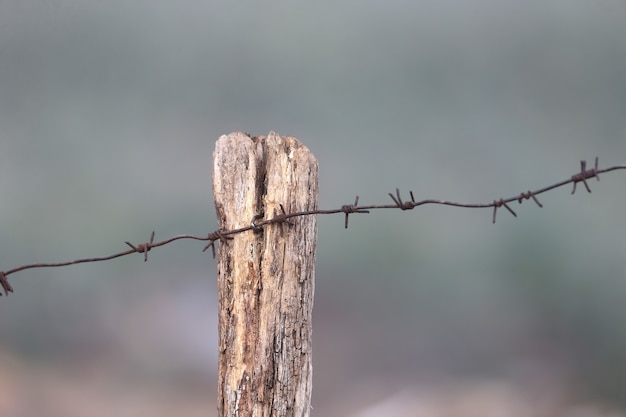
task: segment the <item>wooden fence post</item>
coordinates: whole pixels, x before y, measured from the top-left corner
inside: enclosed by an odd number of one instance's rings
[[[260,228],[233,235],[231,240],[219,244],[218,263],[219,331],[219,360],[218,417],[296,417],[309,416],[312,381],[311,344],[311,315],[313,303],[315,254],[317,231],[316,215],[289,218],[290,224],[270,224]],[[294,137],[281,137],[271,131],[267,137],[251,137],[245,133],[236,132],[219,137],[215,147],[213,190],[220,229],[232,230],[250,225],[255,215],[262,215],[257,221],[274,217],[275,213],[281,214],[281,203],[286,212],[317,210],[318,188],[318,163],[310,151]]]

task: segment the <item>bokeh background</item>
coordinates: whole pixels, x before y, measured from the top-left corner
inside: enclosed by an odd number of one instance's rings
[[[184,233],[205,234],[217,228],[211,192],[211,157],[216,138],[233,131],[295,135],[317,155],[320,167],[320,208],[337,208],[359,195],[363,204],[391,203],[387,192],[412,190],[417,199],[436,198],[468,202],[488,202],[569,178],[579,170],[579,160],[599,157],[601,167],[626,163],[626,3],[620,0],[481,0],[261,2],[180,1],[4,0],[0,3],[0,268],[5,271],[23,264],[107,255],[126,249],[124,241],[143,242],[154,229],[158,239]],[[541,196],[542,210],[531,201],[514,205],[518,218],[501,209],[495,226],[489,210],[426,206],[407,212],[388,210],[353,216],[347,231],[342,216],[320,216],[314,316],[314,361],[313,416],[626,416],[626,177],[618,170],[590,182],[593,194],[565,187]],[[16,293],[0,299],[0,415],[5,416],[216,416],[216,264],[197,241],[180,241],[151,251],[147,264],[139,254],[106,262],[26,271],[9,276]]]

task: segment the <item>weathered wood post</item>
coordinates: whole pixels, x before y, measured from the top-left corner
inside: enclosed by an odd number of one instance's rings
[[[315,254],[317,229],[316,216],[310,215],[288,219],[292,224],[269,224],[254,230],[232,235],[233,239],[219,245],[218,264],[219,330],[219,361],[218,416],[223,417],[296,417],[309,416],[312,381],[311,341]],[[214,174],[213,185],[216,209],[220,228],[228,230],[249,226],[255,217],[257,222],[281,213],[281,203],[287,213],[317,209],[318,189],[318,163],[310,151],[295,138],[279,136],[271,131],[267,137],[251,137],[245,133],[236,132],[219,137],[214,153]]]

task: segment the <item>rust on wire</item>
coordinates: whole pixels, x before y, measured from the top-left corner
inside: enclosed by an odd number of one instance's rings
[[[503,206],[515,217],[517,217],[517,215],[507,204],[507,200],[501,199],[498,201],[494,200],[492,204],[494,209],[493,210],[492,223],[496,223],[496,217],[497,209]]]
[[[136,246],[135,246],[127,241],[125,243],[133,249],[136,251],[134,252],[143,253],[144,255],[144,262],[146,262],[148,258],[148,252],[152,248],[154,240],[155,235],[155,231],[152,231],[149,242],[143,243]]]
[[[527,193],[521,193],[519,197],[518,198],[518,202],[521,204],[524,199],[528,199],[532,198],[535,203],[541,208],[544,206],[538,201],[538,200],[534,194],[530,191],[525,192]]]
[[[348,224],[349,214],[356,213],[371,213],[369,212],[371,211],[358,208],[359,195],[358,197],[358,194],[355,198],[354,204],[350,205],[343,205],[339,211],[345,213],[345,217],[344,228],[346,229],[348,228]]]
[[[598,169],[598,160],[596,156],[594,168],[586,170],[586,161],[582,160],[580,172],[565,180],[534,191],[528,191],[510,198],[495,200],[491,203],[463,203],[431,199],[416,201],[412,192],[410,192],[411,201],[403,201],[398,188],[394,194],[388,193],[394,204],[370,205],[359,206],[359,196],[355,197],[354,204],[344,205],[339,209],[302,211],[288,213],[282,204],[279,205],[280,213],[275,209],[272,218],[263,220],[263,213],[254,216],[248,226],[230,230],[219,229],[204,236],[188,235],[178,235],[159,242],[154,242],[155,231],[153,231],[148,242],[137,245],[125,242],[131,249],[108,256],[78,259],[72,261],[53,263],[37,263],[25,265],[6,271],[0,271],[0,286],[6,295],[14,290],[7,279],[8,275],[28,269],[37,268],[59,267],[82,263],[108,260],[135,253],[144,253],[144,261],[147,261],[148,251],[155,247],[166,245],[176,240],[191,239],[210,242],[203,248],[203,252],[211,248],[214,259],[216,254],[215,242],[227,244],[229,240],[233,239],[233,235],[248,231],[261,232],[264,226],[275,224],[282,224],[294,225],[289,219],[300,216],[343,213],[345,215],[344,228],[348,228],[349,215],[356,213],[368,213],[374,209],[392,209],[411,210],[418,206],[429,204],[445,205],[464,208],[493,208],[492,223],[495,223],[498,208],[505,207],[515,218],[517,215],[508,204],[517,200],[521,204],[523,200],[532,199],[540,207],[544,207],[535,196],[568,184],[573,183],[572,195],[575,193],[577,183],[582,182],[589,193],[592,193],[586,180],[594,177],[599,181],[599,174],[617,170],[626,169],[626,165],[618,165],[603,169]]]
[[[8,296],[8,293],[14,291],[12,287],[8,281],[6,277],[6,273],[1,271],[0,272],[0,284],[6,296]],[[0,296],[2,296],[1,292]]]
[[[397,187],[396,190],[396,197],[391,193],[387,194],[392,198],[398,209],[399,208],[404,211],[405,210],[409,210],[413,209],[417,205],[413,196],[412,190],[411,192],[410,190],[410,194],[412,201],[409,201],[403,202],[401,198],[399,189]]]
[[[285,210],[283,205],[279,204],[280,209],[282,214],[278,214],[278,210],[274,209],[274,217],[270,220],[272,220],[272,223],[276,223],[280,226],[281,234],[282,236],[283,230],[283,225],[285,224],[293,226],[294,224],[293,222],[289,220],[289,217]]]
[[[215,246],[215,242],[218,240],[224,243],[227,243],[227,240],[233,239],[233,237],[228,235],[227,231],[220,229],[210,233],[209,233],[206,239],[211,242],[205,246],[202,251],[205,252],[209,247],[212,249],[212,253],[213,259],[215,259],[216,253]],[[253,218],[251,227],[256,229],[256,226],[254,226],[254,218]]]
[[[586,160],[580,160],[581,168],[581,172],[572,176],[571,178],[573,182],[573,189],[571,194],[574,194],[576,189],[576,184],[579,182],[583,182],[584,185],[589,194],[591,191],[586,181],[586,179],[595,177],[599,182],[598,169],[598,156],[595,159],[595,165],[593,169],[586,170]]]

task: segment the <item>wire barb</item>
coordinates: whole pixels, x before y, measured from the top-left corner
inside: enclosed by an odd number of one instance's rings
[[[530,190],[525,193],[521,193],[519,197],[518,198],[518,202],[521,204],[524,199],[528,199],[532,198],[537,205],[541,208],[544,206],[538,201],[538,200],[534,194],[533,194]]]
[[[496,221],[496,217],[497,209],[503,206],[515,217],[517,217],[517,214],[510,207],[507,203],[507,201],[503,199],[501,199],[498,201],[494,200],[492,204],[494,209],[493,208],[493,213],[492,222],[494,225]]]
[[[410,194],[412,201],[409,201],[403,202],[401,198],[399,189],[397,187],[396,190],[396,198],[392,193],[388,193],[388,194],[392,199],[398,208],[399,208],[404,211],[405,210],[411,210],[417,205],[413,196],[412,190],[411,192],[410,190]]]
[[[277,223],[281,225],[283,224],[287,224],[292,226],[295,225],[293,221],[289,220],[289,216],[286,212],[283,205],[279,204],[280,209],[282,214],[278,214],[278,212],[275,207],[273,212],[274,216],[272,219],[272,223]]]
[[[358,194],[355,198],[354,204],[350,205],[343,205],[339,211],[345,213],[345,217],[344,228],[346,229],[348,228],[348,224],[349,214],[356,213],[371,213],[369,212],[371,211],[358,208],[359,195],[358,197]]]
[[[586,160],[580,160],[581,168],[581,172],[572,176],[571,178],[573,182],[573,188],[571,194],[574,194],[576,190],[576,186],[578,182],[583,182],[584,185],[589,194],[591,191],[586,181],[586,179],[594,177],[599,181],[598,168],[598,156],[595,159],[595,165],[593,169],[586,170]]]
[[[136,246],[127,241],[125,243],[132,248],[136,252],[145,254],[144,255],[144,262],[146,262],[148,258],[148,252],[153,246],[154,239],[155,235],[155,231],[152,231],[149,242],[143,243]]]
[[[215,246],[215,242],[219,240],[227,245],[227,240],[232,240],[233,238],[232,236],[228,236],[228,232],[223,229],[220,229],[208,234],[207,239],[211,242],[203,248],[202,252],[204,252],[210,247],[212,250],[212,256],[215,260],[216,253]],[[253,221],[255,220],[253,217]]]
[[[14,291],[8,280],[6,276],[8,274],[4,273],[6,272],[0,271],[0,285],[2,288],[6,296],[8,296],[8,293]],[[0,296],[2,296],[1,292]]]

